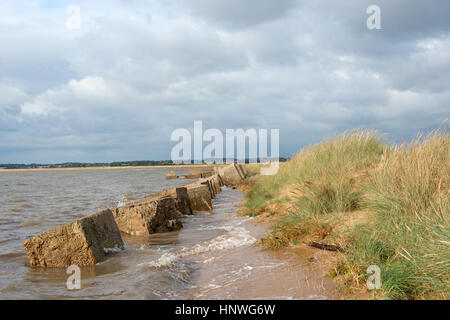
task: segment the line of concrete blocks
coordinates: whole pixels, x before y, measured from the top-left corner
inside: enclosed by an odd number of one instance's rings
[[[177,176],[176,172],[174,171],[173,170],[165,173],[165,178],[168,180],[180,178],[183,179],[197,179],[210,177],[214,175],[214,174],[213,170],[203,171],[202,171],[198,169],[194,170],[191,170],[189,174],[187,175],[181,175]]]
[[[31,266],[54,267],[66,267],[74,264],[79,266],[92,265],[105,260],[109,253],[122,249],[124,245],[120,232],[138,236],[145,236],[153,233],[173,231],[182,228],[181,216],[192,214],[197,211],[212,211],[212,200],[225,184],[229,186],[242,180],[246,174],[245,167],[238,165],[229,165],[217,174],[206,177],[184,186],[165,190],[138,200],[127,203],[123,206],[111,209],[102,210],[26,240],[23,243]]]

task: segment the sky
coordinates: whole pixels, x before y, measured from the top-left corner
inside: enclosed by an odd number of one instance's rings
[[[146,1],[132,0],[84,1],[2,0],[0,4],[0,163],[53,163],[70,161],[99,162],[170,159],[171,149],[176,143],[170,140],[171,133],[178,128],[192,129],[195,120],[202,120],[204,129],[280,129],[280,156],[291,156],[307,145],[355,128],[376,129],[388,141],[397,142],[408,141],[420,131],[427,131],[440,126],[450,115],[450,1],[376,0],[321,1],[313,0],[163,0]],[[368,29],[366,22],[370,15],[365,11],[369,5],[379,5],[382,29]],[[69,9],[72,5],[80,8],[79,26]]]

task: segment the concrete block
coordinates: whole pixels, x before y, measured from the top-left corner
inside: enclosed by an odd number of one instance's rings
[[[113,214],[120,231],[133,235],[141,236],[156,233],[178,230],[182,228],[182,223],[180,218],[181,214],[176,207],[176,201],[173,197],[167,196],[168,197],[155,198],[155,197],[129,203],[124,206],[112,209]]]
[[[80,266],[93,265],[106,259],[108,253],[108,249],[117,248],[123,249],[123,242],[117,225],[115,221],[111,210],[107,209],[102,211],[97,212],[29,239],[23,242],[31,266],[54,267],[67,267],[71,265],[76,265]]]
[[[195,184],[188,186],[186,186],[190,201],[190,204],[193,211],[212,211],[212,204],[211,191],[207,185],[199,184]]]

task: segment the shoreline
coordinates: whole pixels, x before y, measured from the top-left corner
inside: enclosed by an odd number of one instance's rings
[[[328,274],[343,291],[344,299],[391,299],[396,300],[449,299],[449,278],[447,252],[450,205],[447,189],[449,185],[449,141],[448,126],[420,136],[405,145],[388,145],[373,132],[365,130],[346,133],[332,139],[325,139],[320,143],[306,147],[281,166],[278,173],[269,177],[258,175],[258,167],[247,167],[249,175],[240,187],[246,194],[246,201],[239,214],[257,217],[255,221],[269,224],[273,228],[268,236],[259,240],[265,248],[277,250],[302,246],[311,246],[318,249],[329,270]],[[382,274],[378,287],[365,281],[377,279],[369,276],[369,268],[377,266]]]
[[[5,172],[26,172],[31,171],[29,172],[42,171],[65,171],[88,170],[109,170],[132,169],[165,169],[163,168],[172,169],[198,168],[209,168],[215,166],[220,166],[220,164],[210,165],[204,164],[198,165],[192,164],[194,165],[167,165],[145,166],[131,166],[109,167],[84,167],[62,168],[40,168],[18,169],[8,169],[0,168],[0,173]]]
[[[251,255],[255,264],[262,263],[267,260],[276,260],[277,270],[275,274],[267,271],[264,267],[256,267],[253,276],[241,285],[241,297],[252,298],[261,296],[270,298],[275,290],[278,297],[282,297],[285,290],[289,289],[289,296],[295,299],[304,299],[310,297],[319,297],[319,299],[339,299],[341,294],[332,280],[326,274],[327,265],[322,252],[304,246],[269,252],[265,251],[261,246],[257,245],[235,251],[230,255],[221,256],[221,262],[234,266],[236,261],[240,261],[245,257]],[[151,201],[169,196],[177,208],[181,197],[178,193],[173,194],[174,189],[166,189],[161,192],[152,194],[155,199],[151,199],[147,196],[121,205],[121,213],[115,210],[112,214],[119,228],[121,236],[130,241],[134,236],[139,235],[136,230],[128,229],[122,218],[130,219],[128,204],[141,209],[145,207],[145,201]],[[239,190],[243,196],[237,204],[231,204],[235,209],[231,216],[242,217],[239,213],[239,208],[245,204],[245,196],[246,192],[241,189],[248,171],[232,165],[238,172],[223,170],[223,180],[228,181],[234,176],[237,180],[239,174],[240,183],[232,183],[228,185],[232,188]],[[271,228],[269,224],[262,223],[259,219],[252,219],[244,223],[248,232],[257,239],[266,236]],[[206,189],[210,196],[209,211],[213,211],[213,204],[212,200],[221,190],[220,182],[222,178],[214,182],[214,177],[203,179],[208,181]],[[198,207],[198,197],[203,198],[203,193],[190,192],[186,194],[190,203],[191,214],[195,211],[205,211],[203,207]],[[202,179],[197,179],[193,182],[184,185],[181,187],[197,189],[202,183]],[[205,269],[200,280],[208,284],[212,275]],[[112,169],[110,167],[92,168],[54,168],[65,170],[76,169],[80,170],[105,169]],[[99,213],[105,215],[103,210],[80,219],[91,219],[95,222]],[[212,167],[207,165],[177,166],[181,168],[192,167]],[[148,166],[144,167],[130,167],[139,169],[146,168],[169,167],[167,166]],[[79,252],[62,252],[62,254],[77,256]],[[58,229],[52,229],[45,234],[52,232],[58,232]],[[180,213],[190,215],[186,211],[180,209]],[[181,230],[182,226],[169,231],[176,231]],[[33,171],[49,170],[44,167]],[[111,167],[115,169],[126,169],[126,167]],[[271,283],[269,289],[264,283]],[[46,258],[46,253],[42,252],[42,257]],[[216,293],[211,290],[212,298]],[[28,253],[28,244],[24,247]],[[33,242],[34,237],[27,240]],[[165,232],[160,230],[153,233]],[[266,282],[260,280],[266,278]]]
[[[346,293],[332,277],[329,277],[329,271],[331,267],[336,261],[337,256],[336,253],[311,247],[301,242],[295,245],[276,249],[269,249],[269,250],[280,256],[292,255],[305,262],[304,267],[309,270],[309,275],[315,282],[319,280],[329,284],[323,288],[325,295],[333,300],[347,299],[362,300],[368,300],[369,296],[367,293],[357,292]],[[264,230],[264,232],[260,232],[256,236],[258,240],[258,246],[264,250],[268,249],[260,241],[270,236],[274,227],[280,219],[279,216],[271,214],[267,215],[264,213],[253,216],[252,222],[257,229]],[[242,217],[247,216],[241,211],[245,206],[248,200],[247,195],[256,182],[247,179],[234,186],[243,193],[243,200],[240,204],[236,214]],[[259,174],[254,174],[254,171],[247,166],[247,169],[253,173],[248,177],[259,177]]]

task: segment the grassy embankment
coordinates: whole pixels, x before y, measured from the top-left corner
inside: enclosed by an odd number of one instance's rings
[[[269,248],[279,248],[313,241],[340,246],[346,252],[334,254],[329,274],[335,278],[338,285],[347,293],[363,289],[368,276],[366,270],[369,265],[378,265],[381,269],[382,288],[373,292],[372,297],[380,299],[450,299],[450,231],[449,227],[450,209],[450,137],[447,126],[425,136],[421,136],[407,145],[393,146],[386,145],[373,131],[356,131],[344,134],[334,139],[328,139],[304,149],[289,161],[281,165],[278,173],[273,176],[254,176],[249,178],[250,187],[242,214],[272,216],[277,220],[270,235],[260,242]],[[258,168],[250,165],[248,170],[254,174]]]

